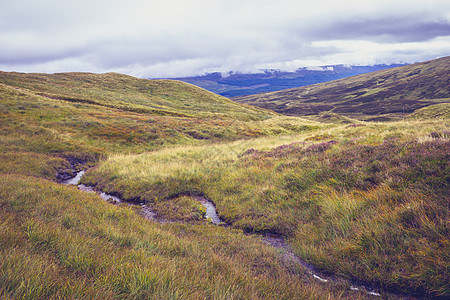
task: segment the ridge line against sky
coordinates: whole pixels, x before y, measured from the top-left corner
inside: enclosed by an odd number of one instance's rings
[[[141,77],[179,77],[199,75],[212,72],[226,72],[231,71],[247,73],[257,72],[262,69],[274,69],[293,71],[301,67],[343,64],[358,65],[412,63],[450,55],[450,0],[379,0],[351,1],[317,0],[313,1],[295,0],[171,0],[157,1],[131,0],[127,1],[85,0],[1,0],[0,5],[0,70],[27,72],[58,72],[79,71],[100,73],[113,71]]]

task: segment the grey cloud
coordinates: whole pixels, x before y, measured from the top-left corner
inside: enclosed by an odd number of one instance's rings
[[[417,16],[410,16],[399,18],[383,18],[368,20],[355,20],[345,21],[337,23],[327,24],[327,26],[312,29],[308,33],[309,38],[318,40],[335,39],[366,39],[381,42],[420,42],[430,40],[436,37],[450,35],[450,23],[444,20],[439,22],[429,21],[415,21]]]
[[[408,57],[422,57],[424,50],[419,45],[440,36],[448,36],[450,31],[450,6],[443,0],[414,0],[339,1],[267,0],[194,0],[190,1],[174,0],[157,1],[153,0],[107,1],[5,0],[0,2],[0,69],[9,70],[68,71],[77,70],[102,72],[117,71],[151,77],[174,76],[197,74],[208,71],[255,71],[266,68],[294,68],[303,64],[328,64],[336,58],[338,63],[351,63],[347,58],[360,49],[330,45],[315,46],[314,42],[332,40],[356,40],[387,44],[394,43],[417,42],[416,48],[407,49],[414,54],[404,53]],[[371,52],[367,63],[374,61],[388,63],[397,62],[401,57],[401,50]],[[446,40],[435,43],[436,51],[428,52],[426,59],[431,59],[434,54],[450,50]]]

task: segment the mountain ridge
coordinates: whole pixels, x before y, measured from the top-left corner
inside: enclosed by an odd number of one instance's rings
[[[280,91],[233,98],[236,102],[245,103],[272,110],[286,115],[299,116],[317,115],[323,113],[334,113],[366,119],[380,115],[394,115],[403,116],[421,108],[431,105],[450,101],[450,56],[439,59],[388,69],[323,83],[303,87],[288,89]]]
[[[318,67],[305,67],[292,72],[272,69],[268,69],[258,73],[250,73],[230,72],[226,73],[214,72],[198,76],[188,77],[172,78],[185,82],[190,83],[226,97],[234,97],[274,91],[320,83],[352,76],[403,65],[404,64],[394,64],[390,65],[357,66],[339,65],[330,65]]]

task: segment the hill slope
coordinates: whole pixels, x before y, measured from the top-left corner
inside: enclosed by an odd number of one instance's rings
[[[189,84],[175,81],[159,80],[151,81],[118,74],[92,74],[82,73],[46,74],[29,74],[0,72],[0,169],[20,171],[19,166],[23,165],[25,174],[42,174],[45,170],[47,178],[54,178],[56,172],[53,168],[47,169],[42,165],[55,165],[54,157],[80,159],[84,161],[98,159],[99,155],[114,152],[136,152],[149,151],[172,145],[192,145],[220,141],[227,141],[251,137],[304,131],[308,121],[298,120],[299,126],[283,126],[283,119],[277,124],[279,117],[276,113],[266,110],[237,103]]]
[[[85,73],[31,74],[4,72],[0,72],[0,83],[14,87],[22,88],[36,95],[56,99],[84,104],[93,104],[135,112],[169,116],[215,118],[228,119],[255,120],[264,119],[275,114],[271,112],[248,106],[239,105],[225,98],[186,83],[170,80],[147,80],[116,73],[97,74]]]
[[[302,116],[319,114],[325,112],[331,112],[366,119],[373,115],[400,114],[410,113],[418,109],[437,103],[450,101],[450,57],[445,57],[440,59],[384,70],[319,84],[269,93],[233,98],[237,102],[250,104],[288,115],[297,115]]]

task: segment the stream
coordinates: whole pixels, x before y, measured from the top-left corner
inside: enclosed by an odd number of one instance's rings
[[[282,252],[284,259],[294,261],[299,264],[315,279],[324,283],[336,281],[336,278],[325,278],[325,275],[320,274],[313,266],[305,262],[301,258],[294,254],[290,247],[281,235],[273,234],[265,234],[261,240]],[[73,185],[77,186],[79,190],[97,193],[104,200],[113,204],[117,204],[126,202],[115,196],[96,190],[92,187],[84,185],[79,183],[85,171],[79,171],[75,177],[63,181],[62,184],[69,185]],[[201,196],[194,196],[206,209],[205,218],[210,220],[211,223],[215,225],[220,225],[227,224],[218,216],[215,206],[213,202]],[[362,291],[369,295],[379,297],[382,295],[374,289],[367,286],[356,284],[346,279],[341,278],[340,281],[344,281],[350,283],[350,289],[354,291]],[[151,207],[149,207],[143,203],[140,203],[140,215],[147,219],[158,222],[156,218],[156,214]]]

